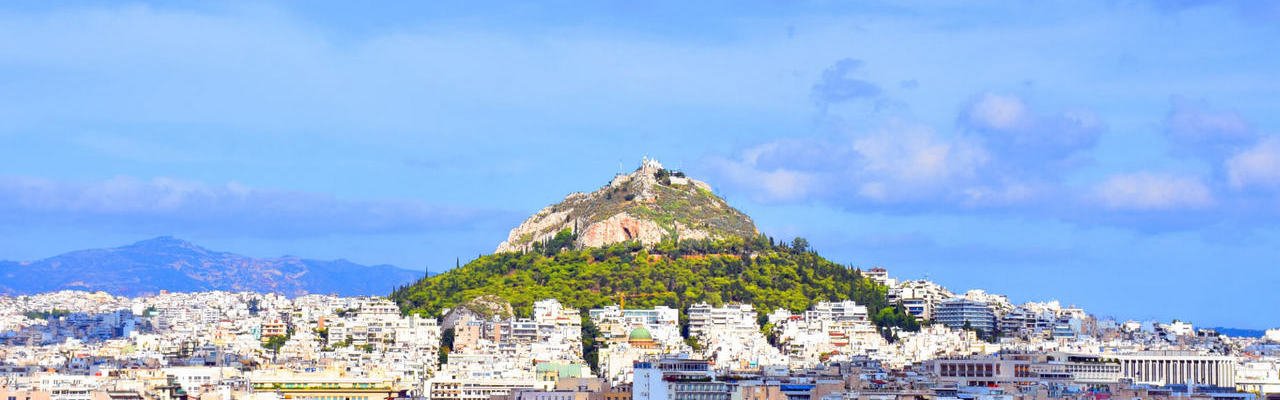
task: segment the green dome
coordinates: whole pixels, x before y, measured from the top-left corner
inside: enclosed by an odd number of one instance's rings
[[[652,336],[649,330],[643,327],[639,327],[632,330],[629,335],[628,338],[629,341],[642,340],[653,340]]]

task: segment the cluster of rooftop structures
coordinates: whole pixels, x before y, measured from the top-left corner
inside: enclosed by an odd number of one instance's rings
[[[758,310],[749,304],[692,304],[682,307],[625,308],[620,305],[578,310],[551,298],[536,302],[526,315],[458,308],[441,319],[404,314],[385,298],[312,295],[292,298],[268,294],[216,292],[171,293],[135,298],[72,291],[0,298],[0,400],[192,399],[329,400],[427,399],[440,400],[738,400],[1199,398],[1204,399],[1280,399],[1280,329],[1255,338],[1229,337],[1178,320],[1169,323],[1104,320],[1056,301],[1013,304],[1004,296],[975,289],[958,295],[929,280],[897,281],[877,267],[864,273],[887,287],[887,300],[921,322],[921,330],[878,328],[871,320],[876,311],[851,301],[817,301],[810,310]]]

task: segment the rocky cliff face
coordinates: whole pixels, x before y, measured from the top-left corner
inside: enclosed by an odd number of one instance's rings
[[[689,178],[677,171],[668,170],[655,160],[645,159],[637,170],[629,174],[619,174],[607,185],[591,193],[574,193],[567,196],[564,201],[544,208],[511,231],[507,239],[498,246],[496,252],[503,252],[527,250],[534,243],[550,240],[559,232],[567,229],[577,234],[577,246],[596,247],[635,239],[647,245],[657,243],[665,238],[696,239],[732,236],[749,237],[757,235],[758,231],[749,217],[728,205],[724,200],[715,195],[706,183]]]
[[[502,319],[509,318],[515,315],[513,308],[510,303],[495,295],[483,295],[464,302],[446,313],[441,323],[442,329],[452,329],[459,323],[465,320],[489,320],[495,317]]]

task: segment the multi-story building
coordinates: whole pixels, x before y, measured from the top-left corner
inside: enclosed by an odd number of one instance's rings
[[[949,358],[931,360],[924,363],[926,371],[940,383],[953,384],[959,386],[989,386],[1010,384],[1021,385],[1040,383],[1063,383],[1102,384],[1119,382],[1121,375],[1120,363],[1115,360],[1097,356],[1062,354],[1018,354],[1014,353],[989,356]]]
[[[1053,327],[1051,331],[1051,336],[1056,339],[1072,339],[1077,337],[1082,332],[1082,319],[1064,315],[1057,318],[1054,323]]]
[[[934,316],[935,321],[953,329],[969,328],[980,332],[984,335],[990,335],[996,331],[996,321],[994,312],[986,303],[962,298],[954,298],[945,300],[939,304]]]
[[[50,393],[49,400],[93,400],[94,396],[93,393],[102,387],[102,379],[99,377],[76,375],[52,374],[39,376],[38,388]]]
[[[261,324],[261,335],[263,338],[276,337],[281,337],[286,336],[288,327],[286,323],[278,319],[275,319]]]
[[[896,288],[892,288],[888,294],[889,303],[901,303],[908,313],[914,316],[922,322],[934,319],[934,310],[941,301],[954,297],[952,293],[938,284],[924,280],[915,280],[900,282]]]
[[[1275,394],[1280,395],[1280,360],[1273,360],[1271,361],[1249,361],[1237,366],[1235,376],[1237,390],[1253,393],[1266,394]]]
[[[1205,355],[1187,351],[1147,351],[1125,354],[1110,354],[1106,356],[1119,361],[1123,376],[1137,382],[1161,385],[1190,383],[1205,384],[1222,387],[1234,387],[1236,358],[1230,356],[1216,355]]]
[[[880,267],[873,267],[869,269],[861,272],[861,275],[877,283],[890,288],[897,286],[897,281],[889,276],[887,269]]]
[[[729,384],[716,379],[707,360],[664,358],[653,362],[637,362],[634,367],[635,374],[631,392],[633,400],[729,400],[732,395]]]
[[[519,390],[549,390],[550,386],[531,379],[470,379],[434,378],[428,382],[427,400],[489,400],[495,396],[505,396]]]
[[[298,400],[380,400],[394,397],[400,390],[391,379],[370,376],[362,377],[344,376],[335,371],[326,371],[310,373],[301,373],[285,370],[260,370],[249,375],[249,382],[254,391],[279,393],[282,398]]]
[[[841,302],[818,302],[812,309],[800,315],[794,315],[788,310],[778,309],[768,315],[769,322],[773,325],[773,331],[776,342],[789,358],[789,366],[793,369],[812,367],[831,360],[834,355],[845,357],[885,345],[885,340],[868,319],[866,307],[859,305],[852,301]]]
[[[1005,336],[1026,338],[1042,336],[1047,331],[1052,330],[1055,319],[1053,312],[1043,311],[1036,311],[1021,307],[1018,307],[1001,317],[999,323],[999,332]]]
[[[626,341],[630,332],[637,327],[644,327],[655,334],[656,339],[674,339],[679,342],[679,327],[678,310],[664,306],[657,306],[651,309],[622,309],[616,305],[588,310],[588,315],[606,341]],[[665,330],[670,327],[670,333],[674,333],[675,337],[663,337],[656,331]]]
[[[538,390],[521,389],[513,391],[505,397],[493,398],[489,400],[592,400],[594,392],[570,390],[552,390],[548,391]]]
[[[826,320],[836,322],[864,322],[868,320],[868,312],[867,307],[850,300],[835,302],[819,302],[814,305],[813,309],[805,312],[805,320]]]
[[[702,337],[712,332],[721,333],[728,331],[758,331],[757,315],[752,305],[748,304],[731,304],[720,307],[714,307],[706,303],[698,303],[691,306],[687,309],[689,337]]]
[[[473,314],[462,314],[454,320],[454,334],[453,351],[448,354],[446,363],[429,382],[428,391],[443,395],[470,396],[480,392],[506,394],[505,390],[529,386],[529,382],[554,381],[561,377],[578,377],[591,375],[582,358],[581,317],[577,310],[565,308],[557,300],[543,300],[535,303],[532,318],[492,317],[485,319]]]
[[[984,303],[991,309],[997,318],[1002,317],[1015,308],[1005,295],[990,293],[981,289],[973,289],[964,293],[962,297],[974,301]]]
[[[732,304],[721,307],[713,307],[703,302],[689,307],[688,311],[689,323],[689,336],[697,341],[703,347],[699,355],[708,358],[719,367],[735,370],[755,370],[771,367],[785,367],[788,363],[788,358],[769,342],[760,331],[756,312],[750,304]]]

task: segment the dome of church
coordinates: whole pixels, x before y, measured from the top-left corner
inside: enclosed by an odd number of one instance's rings
[[[628,341],[649,340],[653,340],[652,336],[649,330],[643,327],[639,327],[632,330],[628,337]]]

